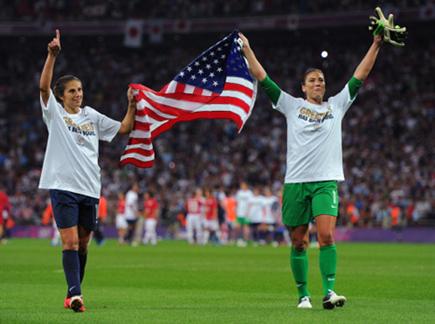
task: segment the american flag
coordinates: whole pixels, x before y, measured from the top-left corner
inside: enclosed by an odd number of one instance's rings
[[[137,105],[134,128],[130,134],[129,141],[121,158],[120,165],[132,164],[137,167],[145,168],[153,166],[155,155],[153,148],[152,140],[172,127],[176,122],[200,119],[228,119],[234,122],[240,132],[244,124],[250,115],[256,99],[256,83],[249,74],[247,65],[242,54],[237,31],[234,31],[204,52],[177,74],[174,79],[157,92],[140,84],[129,84],[134,89]]]

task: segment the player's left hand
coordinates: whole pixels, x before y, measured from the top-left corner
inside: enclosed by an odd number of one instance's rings
[[[404,42],[406,38],[407,34],[406,27],[400,27],[399,25],[395,25],[394,20],[394,15],[390,14],[387,20],[385,17],[380,7],[376,7],[375,11],[378,17],[372,16],[368,17],[371,19],[371,26],[369,26],[369,30],[373,30],[374,41],[378,43],[379,39],[377,36],[382,37],[383,41],[391,44],[397,47],[402,47],[406,44]]]
[[[129,87],[127,93],[127,95],[129,106],[133,106],[136,107],[136,100],[134,95],[134,91],[133,89]]]

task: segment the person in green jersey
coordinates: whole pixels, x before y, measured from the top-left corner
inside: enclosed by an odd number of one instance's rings
[[[330,309],[343,306],[347,298],[334,293],[335,288],[337,255],[334,236],[339,203],[337,182],[344,180],[342,160],[341,127],[342,119],[356,97],[358,90],[373,68],[382,44],[382,36],[378,35],[373,36],[373,42],[351,78],[340,92],[324,102],[325,84],[324,74],[320,69],[310,68],[304,74],[301,85],[305,98],[297,98],[283,91],[268,75],[257,59],[246,37],[241,33],[242,49],[247,60],[252,74],[259,82],[272,102],[273,108],[284,114],[287,122],[287,164],[283,194],[282,216],[283,222],[288,228],[291,235],[292,246],[290,258],[290,264],[299,295],[298,308],[312,308],[310,293],[307,286],[308,268],[307,248],[309,243],[309,222],[315,218],[318,234],[318,240],[320,248],[319,260],[323,286],[323,308]]]

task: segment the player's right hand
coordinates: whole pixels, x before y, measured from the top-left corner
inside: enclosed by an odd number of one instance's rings
[[[242,49],[243,53],[244,52],[249,49],[250,49],[250,46],[249,41],[243,34],[239,32],[238,35],[240,39],[241,39],[243,44]]]
[[[56,56],[58,55],[61,49],[60,36],[60,32],[57,28],[56,30],[56,35],[53,39],[48,45],[48,51],[50,55]]]

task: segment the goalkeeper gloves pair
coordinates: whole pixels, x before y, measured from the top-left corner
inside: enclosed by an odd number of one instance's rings
[[[398,47],[402,47],[406,44],[404,42],[406,38],[407,34],[406,27],[402,27],[394,24],[394,18],[393,14],[389,14],[388,19],[386,19],[380,7],[376,7],[375,11],[378,17],[372,16],[368,17],[371,19],[371,26],[369,26],[369,30],[372,30],[373,35],[383,35],[383,41],[389,43],[394,46]]]

